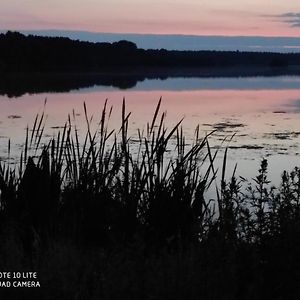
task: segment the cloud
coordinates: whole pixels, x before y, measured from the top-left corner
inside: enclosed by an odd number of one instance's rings
[[[286,13],[278,15],[271,16],[276,18],[276,20],[280,20],[282,22],[287,23],[291,26],[289,27],[300,27],[300,13],[291,12],[287,12],[289,13]]]
[[[286,13],[284,14],[278,15],[278,17],[287,18],[300,18],[300,13],[296,13],[288,12],[290,13]]]

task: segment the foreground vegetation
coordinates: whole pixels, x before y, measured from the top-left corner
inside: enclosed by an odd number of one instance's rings
[[[300,271],[300,169],[296,168],[291,174],[284,171],[280,187],[272,187],[267,178],[267,161],[263,160],[257,176],[251,183],[237,176],[236,169],[230,177],[226,172],[227,149],[225,150],[222,170],[215,170],[214,163],[217,153],[210,149],[207,137],[201,137],[197,128],[193,145],[187,145],[181,129],[181,122],[168,131],[164,126],[165,113],[159,114],[160,101],[151,120],[144,132],[138,132],[139,140],[133,141],[128,135],[128,122],[130,115],[126,113],[124,102],[120,130],[115,132],[107,130],[111,110],[105,106],[97,129],[92,131],[92,121],[85,109],[87,132],[82,144],[77,130],[70,117],[63,130],[43,146],[44,115],[37,116],[32,129],[27,131],[25,145],[18,166],[11,166],[8,161],[1,163],[0,174],[1,205],[0,218],[0,270],[13,271],[37,271],[42,287],[39,289],[0,289],[1,293],[8,299],[224,299],[297,299],[300,295],[299,281]],[[215,190],[215,199],[210,199],[205,192]],[[175,140],[177,144],[173,150],[170,146]],[[169,159],[171,149],[174,157]]]

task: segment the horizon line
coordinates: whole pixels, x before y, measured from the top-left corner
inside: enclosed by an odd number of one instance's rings
[[[99,34],[122,35],[148,36],[161,36],[184,37],[208,37],[231,38],[270,38],[293,39],[300,39],[300,36],[291,36],[259,35],[220,35],[212,34],[214,35],[204,34],[193,34],[171,33],[145,33],[125,32],[127,33],[121,32],[113,32],[91,31],[87,30],[65,29],[50,29],[52,28],[46,29],[1,29],[0,27],[0,32],[9,32],[7,31],[16,32],[21,32],[19,33],[26,32],[46,32],[50,31],[55,32],[75,32],[80,33]]]

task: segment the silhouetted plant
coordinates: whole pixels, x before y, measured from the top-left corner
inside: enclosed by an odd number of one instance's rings
[[[84,106],[87,129],[82,142],[75,122],[69,117],[63,129],[47,142],[43,137],[45,122],[44,114],[37,115],[31,131],[27,128],[24,147],[18,164],[14,167],[8,162],[0,163],[0,207],[1,237],[0,255],[5,258],[0,264],[0,268],[6,268],[15,262],[23,268],[38,268],[46,282],[61,281],[50,291],[62,297],[88,297],[92,299],[103,298],[153,299],[163,294],[165,298],[180,299],[187,294],[191,300],[200,296],[206,299],[264,299],[268,297],[275,299],[296,298],[300,293],[297,283],[300,266],[300,220],[299,216],[300,182],[300,172],[297,167],[291,172],[284,172],[279,188],[272,186],[267,177],[267,160],[263,159],[257,175],[251,182],[238,176],[237,165],[229,178],[227,174],[227,150],[225,146],[221,175],[215,167],[214,162],[220,150],[213,152],[209,145],[209,135],[200,139],[199,126],[196,130],[194,142],[190,145],[186,144],[180,120],[171,130],[165,127],[165,113],[160,114],[161,99],[145,132],[138,132],[138,142],[133,144],[128,132],[129,117],[123,100],[120,129],[110,131],[108,124],[112,111],[105,103],[97,128],[93,131],[92,119]],[[206,191],[211,190],[216,187],[215,198],[207,199]],[[70,287],[71,277],[81,286],[73,291]],[[171,140],[177,142],[171,156],[169,152]],[[56,264],[62,264],[66,268],[58,272]],[[70,265],[75,266],[76,271],[71,271]],[[48,259],[55,262],[49,267]],[[10,252],[9,247],[16,249]]]

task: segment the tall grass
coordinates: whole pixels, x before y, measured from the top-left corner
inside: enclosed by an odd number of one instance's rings
[[[20,164],[14,169],[2,162],[0,173],[1,189],[2,193],[1,202],[3,219],[16,214],[19,221],[29,223],[41,236],[43,231],[48,234],[54,230],[85,242],[105,243],[127,241],[138,235],[142,238],[146,238],[156,243],[164,243],[168,240],[187,239],[197,241],[199,237],[199,231],[211,217],[209,205],[204,198],[204,193],[209,183],[211,169],[201,172],[203,162],[208,158],[202,153],[207,144],[207,137],[199,138],[199,127],[195,133],[195,140],[192,146],[187,147],[181,126],[182,120],[169,130],[165,127],[165,113],[160,114],[161,99],[158,103],[152,120],[147,125],[146,132],[138,132],[138,143],[132,144],[128,132],[128,121],[131,113],[127,113],[124,99],[122,107],[122,116],[120,129],[116,131],[108,131],[108,124],[112,109],[105,104],[96,129],[92,132],[92,118],[89,117],[85,103],[84,108],[87,130],[81,145],[76,125],[72,123],[70,115],[62,131],[42,146],[44,127],[44,114],[36,116],[31,133],[27,127],[24,149],[21,155]],[[173,158],[167,157],[170,140],[177,140]],[[133,146],[138,153],[133,154]]]
[[[227,173],[227,151],[225,147],[222,170],[216,170],[214,162],[219,152],[212,151],[209,145],[209,135],[201,137],[199,127],[195,131],[194,142],[189,146],[185,141],[181,120],[171,129],[165,128],[166,113],[160,113],[161,99],[154,112],[153,119],[147,124],[145,132],[138,131],[138,140],[134,142],[128,134],[130,114],[123,100],[120,127],[110,132],[108,123],[113,110],[105,103],[96,127],[93,131],[93,122],[84,103],[84,112],[87,130],[83,138],[79,136],[74,113],[69,117],[62,130],[46,143],[44,137],[45,117],[43,113],[37,116],[31,129],[27,128],[25,142],[19,164],[15,166],[5,162],[0,163],[0,219],[2,244],[0,253],[11,266],[18,261],[18,266],[33,266],[40,269],[46,281],[52,281],[55,267],[44,261],[53,255],[54,265],[71,261],[95,284],[95,289],[84,286],[76,292],[90,298],[117,299],[122,297],[134,299],[158,297],[160,292],[165,293],[165,298],[178,299],[187,295],[194,300],[199,294],[205,299],[264,299],[272,295],[274,299],[289,295],[293,298],[300,295],[297,285],[300,243],[300,172],[298,168],[289,173],[283,172],[281,185],[275,189],[267,178],[268,165],[266,160],[262,160],[258,174],[251,183],[237,176],[237,166],[230,177]],[[128,267],[132,268],[131,281],[110,268],[123,271]],[[210,200],[205,192],[209,189],[215,189],[215,198]],[[66,274],[79,280],[80,270],[75,275],[67,267]],[[159,272],[165,272],[166,278],[159,277],[161,282],[156,279]],[[110,284],[116,281],[120,282],[120,286],[112,288]],[[8,253],[8,244],[17,252]],[[193,274],[202,279],[202,285],[194,278]],[[70,288],[66,293],[70,296],[74,294]],[[271,285],[276,285],[277,289],[271,290]],[[113,289],[120,292],[117,297]],[[175,148],[169,146],[175,141]],[[91,280],[89,272],[95,276]],[[190,290],[185,287],[191,283]],[[111,267],[105,265],[106,260]]]

